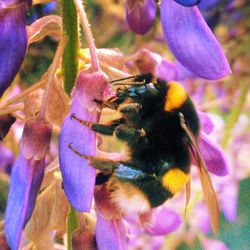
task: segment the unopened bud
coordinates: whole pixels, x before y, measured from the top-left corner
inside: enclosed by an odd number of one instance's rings
[[[49,123],[44,119],[39,119],[35,118],[30,120],[26,122],[24,129],[23,134],[21,141],[21,148],[22,152],[26,159],[30,159],[32,158],[35,160],[39,160],[43,158],[44,158],[49,146],[52,130],[52,125]]]
[[[82,105],[84,107],[91,111],[92,110],[93,110],[97,107],[97,103],[103,100],[104,100],[105,96],[108,96],[110,91],[108,83],[108,78],[103,72],[99,71],[94,71],[91,69],[87,69],[89,70],[84,70],[79,73],[77,77],[76,87],[75,87],[73,95],[78,95]]]
[[[141,74],[149,73],[153,73],[154,75],[157,66],[161,63],[162,59],[163,58],[159,55],[147,49],[140,49],[135,55],[135,60],[134,62],[135,64],[138,68]]]

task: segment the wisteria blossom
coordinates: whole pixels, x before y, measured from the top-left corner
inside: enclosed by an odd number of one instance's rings
[[[249,68],[250,58],[247,53],[249,46],[249,10],[245,1],[193,0],[146,0],[106,1],[56,0],[2,0],[0,4],[0,211],[0,249],[22,250],[33,249],[85,249],[94,250],[175,249],[185,246],[192,248],[196,245],[204,250],[245,248],[249,243],[245,236],[248,224],[246,209],[248,204],[245,183],[249,183],[249,127]],[[154,105],[168,114],[168,124],[178,109],[176,123],[184,134],[182,144],[187,144],[188,172],[182,171],[184,167],[176,164],[173,173],[171,166],[179,150],[163,150],[166,154],[159,159],[161,149],[153,149],[141,158],[134,155],[149,144],[154,146],[153,135],[149,137],[150,125],[165,123],[151,118],[150,112],[156,113]],[[180,138],[174,127],[156,130],[158,137]],[[192,108],[185,111],[183,101],[193,102],[197,123],[197,133],[192,128],[195,122],[188,119]],[[145,93],[154,95],[155,91],[164,91],[164,85],[167,93],[154,100],[146,97]],[[157,166],[153,166],[148,161],[151,151]],[[140,103],[134,96],[143,96],[148,103]],[[158,199],[168,192],[166,198],[155,205],[154,199]],[[156,181],[160,186],[162,191],[157,191]],[[143,111],[147,105],[149,112]],[[161,161],[166,163],[162,169]],[[170,89],[175,86],[177,90]]]
[[[204,20],[197,6],[193,7],[192,6],[196,5],[201,1],[185,1],[163,0],[160,5],[162,29],[167,43],[170,49],[178,61],[185,67],[196,75],[206,79],[218,79],[230,73],[230,68],[226,58],[220,45]],[[153,1],[127,1],[127,21],[132,30],[140,34],[146,33],[151,27],[156,14],[156,3]]]

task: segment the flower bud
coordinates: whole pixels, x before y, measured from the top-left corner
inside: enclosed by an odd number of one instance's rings
[[[156,5],[154,0],[145,0],[141,1],[137,0],[127,0],[126,3],[126,18],[129,26],[131,30],[139,34],[144,34],[148,32],[152,26],[155,18],[156,16]]]
[[[43,158],[44,158],[49,146],[51,136],[52,128],[51,124],[50,124],[44,119],[39,119],[35,118],[30,120],[26,122],[24,129],[23,134],[21,141],[21,149],[26,159],[30,159],[32,158],[35,160],[39,160]]]

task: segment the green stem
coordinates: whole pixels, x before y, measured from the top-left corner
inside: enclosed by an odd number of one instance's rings
[[[97,71],[101,70],[100,69],[98,61],[94,39],[92,33],[85,10],[83,5],[82,0],[74,0],[74,3],[79,15],[81,24],[85,35],[88,46],[90,52],[91,62],[91,66],[92,70]]]
[[[238,120],[239,117],[241,113],[247,97],[248,92],[250,85],[247,81],[243,79],[240,86],[240,95],[236,104],[233,108],[230,114],[225,128],[224,133],[222,144],[222,148],[226,148],[231,138],[232,132],[233,129]]]
[[[63,31],[64,35],[68,37],[68,42],[64,51],[63,59],[62,64],[62,71],[64,82],[64,86],[66,93],[70,94],[72,89],[74,85],[77,74],[78,66],[78,58],[79,42],[79,38],[78,21],[77,14],[73,0],[62,0],[62,9],[63,27]]]
[[[74,208],[71,207],[70,211],[67,217],[67,250],[72,250],[72,236],[74,231],[79,227],[78,218],[77,212],[76,212]]]

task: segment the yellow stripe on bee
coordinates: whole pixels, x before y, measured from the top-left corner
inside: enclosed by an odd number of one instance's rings
[[[178,192],[186,185],[190,178],[189,174],[184,173],[184,172],[177,168],[172,168],[174,169],[171,169],[163,175],[162,182],[164,187],[168,189],[172,194],[174,194]]]
[[[183,86],[175,82],[170,82],[169,84],[169,88],[166,95],[166,100],[164,110],[166,111],[170,111],[177,108],[181,107],[181,105],[185,102],[187,98],[187,94]]]

